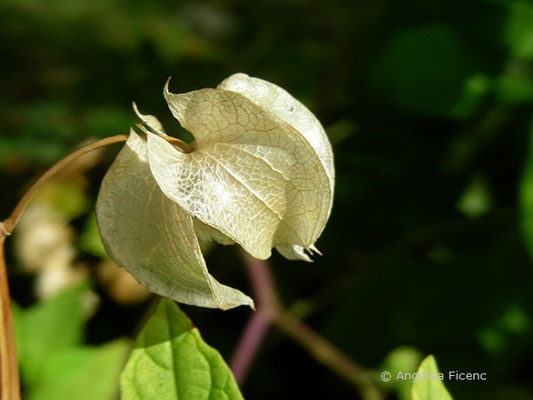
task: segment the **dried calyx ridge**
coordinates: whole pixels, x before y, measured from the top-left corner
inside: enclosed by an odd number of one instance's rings
[[[243,304],[253,306],[253,300],[239,291],[221,284],[209,274],[200,249],[200,242],[214,240],[223,244],[237,243],[255,258],[267,259],[274,247],[287,258],[311,261],[307,252],[317,251],[314,244],[323,229],[331,211],[334,180],[333,157],[330,144],[320,123],[309,110],[280,87],[265,81],[242,74],[235,74],[225,80],[215,89],[204,89],[182,94],[172,94],[165,85],[164,96],[173,115],[195,138],[194,147],[174,146],[156,117],[142,114],[133,106],[144,125],[145,139],[131,130],[129,139],[103,180],[97,203],[97,219],[103,241],[110,256],[154,292],[186,304],[227,309]]]

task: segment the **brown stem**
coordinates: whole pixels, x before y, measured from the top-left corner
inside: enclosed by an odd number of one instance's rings
[[[3,226],[4,231],[9,235],[13,230],[18,222],[23,211],[41,187],[55,175],[62,170],[65,166],[78,157],[97,149],[115,143],[127,141],[128,135],[117,135],[115,136],[109,137],[79,148],[58,162],[43,174],[29,189],[18,203],[9,217],[4,221]]]
[[[157,132],[151,132],[151,130],[147,129],[144,125],[139,123],[135,125],[143,132],[145,136],[149,135],[150,133],[155,134],[162,138],[171,144],[180,148],[184,153],[190,153],[194,151],[194,147],[183,141],[177,138],[169,136],[163,133]]]
[[[20,387],[12,317],[11,312],[10,298],[6,264],[5,260],[4,247],[5,238],[9,236],[18,223],[22,213],[40,188],[72,161],[78,157],[97,149],[115,143],[127,141],[128,135],[118,135],[103,139],[78,149],[58,162],[43,174],[29,189],[18,203],[11,214],[4,222],[0,222],[0,400],[20,400]]]
[[[20,389],[13,327],[7,273],[5,261],[4,246],[6,235],[4,231],[0,229],[0,400],[20,400]]]

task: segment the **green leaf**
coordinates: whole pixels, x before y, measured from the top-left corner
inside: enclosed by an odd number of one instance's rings
[[[447,390],[439,376],[439,371],[434,357],[430,355],[423,360],[418,369],[417,372],[418,379],[412,384],[412,400],[452,400],[451,396]]]
[[[122,400],[142,400],[154,399],[163,400],[178,399],[182,400],[221,399],[227,400],[243,398],[231,372],[218,352],[203,341],[198,330],[194,327],[188,317],[170,300],[162,299],[155,312],[143,328],[136,341],[132,352],[121,377]]]
[[[88,289],[86,283],[64,291],[55,297],[45,302],[39,304],[27,310],[23,310],[14,305],[13,314],[18,355],[20,362],[21,373],[26,383],[31,383],[37,380],[48,359],[59,351],[73,347],[81,342],[83,333],[83,326],[88,316],[83,301]]]
[[[83,400],[110,400],[115,399],[118,391],[118,379],[129,348],[129,343],[125,340],[119,340],[97,347],[79,347],[58,352],[47,359],[46,366],[42,373],[38,382],[32,387],[28,396],[28,400],[45,400],[49,399],[62,400],[72,399]]]
[[[383,371],[389,371],[392,377],[397,377],[399,372],[410,371],[415,371],[422,359],[422,354],[418,349],[411,347],[398,347],[386,356],[380,370]],[[394,390],[394,391],[400,400],[410,400],[412,383],[409,379],[392,379],[384,383],[384,387],[388,387]]]
[[[98,347],[81,347],[84,324],[89,314],[85,302],[88,291],[87,283],[76,287],[67,289],[52,299],[25,310],[13,303],[13,314],[18,352],[23,381],[26,392],[25,398],[32,400],[43,400],[47,399],[64,400],[76,398],[82,400],[113,400],[118,392],[118,378],[126,357],[129,346],[127,341],[120,340]]]

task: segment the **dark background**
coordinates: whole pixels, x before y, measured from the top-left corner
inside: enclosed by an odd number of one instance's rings
[[[334,146],[337,184],[332,215],[317,245],[324,255],[311,264],[287,261],[275,254],[271,260],[282,302],[364,367],[381,372],[393,350],[407,346],[406,353],[416,359],[434,353],[442,371],[452,370],[486,372],[489,380],[481,383],[446,382],[456,399],[533,399],[532,366],[533,271],[529,252],[533,246],[533,160],[529,159],[533,94],[533,3],[526,0],[474,1],[457,0],[281,1],[149,1],[1,0],[0,5],[0,212],[5,219],[31,181],[85,140],[126,133],[136,120],[130,104],[134,99],[143,113],[158,115],[171,134],[182,135],[184,131],[172,119],[161,93],[166,78],[173,75],[171,91],[180,92],[214,86],[237,71],[277,83],[307,105],[323,123]],[[247,399],[298,398],[359,398],[355,389],[275,329],[268,334],[242,390]],[[86,342],[95,346],[121,336],[133,337],[149,304],[118,305],[91,271],[90,283],[102,302],[88,323],[85,333]],[[183,306],[207,340],[228,360],[251,311],[243,308],[225,312]],[[206,257],[211,271],[221,282],[252,292],[236,248],[219,246]],[[114,146],[86,174],[90,183],[84,192],[90,205],[68,222],[82,235],[102,177],[121,145]],[[38,300],[33,291],[35,276],[24,271],[8,242],[13,299],[25,307]],[[77,258],[93,264],[97,256],[77,244]],[[394,390],[384,386],[391,400],[397,398]]]

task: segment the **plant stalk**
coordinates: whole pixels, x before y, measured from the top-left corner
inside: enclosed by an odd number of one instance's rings
[[[351,360],[338,348],[288,311],[280,309],[272,315],[274,324],[284,333],[298,343],[304,348],[318,361],[358,388],[364,400],[383,400],[383,395],[374,382],[372,377],[366,370],[355,363]]]
[[[27,191],[18,203],[9,217],[4,221],[0,223],[0,400],[21,400],[18,366],[12,317],[8,278],[4,246],[5,239],[13,232],[23,212],[40,188],[72,161],[78,157],[97,149],[112,144],[127,141],[128,135],[117,135],[109,137],[79,148],[59,161],[42,175]]]
[[[0,231],[0,400],[20,400],[20,388],[13,326],[6,264],[5,262],[4,245],[6,234],[3,228]]]
[[[303,347],[318,361],[354,385],[359,391],[364,400],[382,400],[384,396],[369,372],[350,359],[337,347],[279,304],[268,261],[255,259],[244,252],[244,257],[255,296],[258,301],[258,310],[251,318],[238,344],[231,363],[232,369],[238,383],[241,385],[268,327],[272,324]]]
[[[230,363],[230,367],[234,375],[236,381],[239,386],[243,384],[255,356],[271,324],[271,321],[262,309],[258,309],[250,318],[239,341],[239,344],[233,355]]]
[[[26,192],[18,203],[9,217],[3,223],[3,229],[7,234],[11,234],[18,222],[22,213],[32,199],[41,187],[73,160],[85,154],[105,146],[116,143],[126,141],[128,137],[127,135],[118,135],[109,137],[87,145],[76,150],[62,159],[44,173]]]

